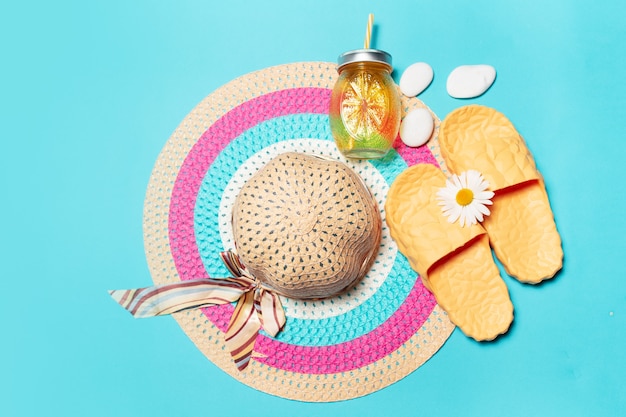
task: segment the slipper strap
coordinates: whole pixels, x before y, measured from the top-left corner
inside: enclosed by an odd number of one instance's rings
[[[476,225],[462,227],[457,223],[449,223],[438,203],[436,195],[440,188],[445,186],[445,177],[439,169],[430,164],[419,164],[409,168],[399,175],[392,185],[387,196],[386,209],[386,219],[392,237],[396,242],[401,253],[405,254],[412,268],[418,272],[428,287],[428,272],[436,263],[445,258],[477,237],[486,233],[482,226]]]

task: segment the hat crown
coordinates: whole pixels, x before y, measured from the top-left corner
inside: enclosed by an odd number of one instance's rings
[[[352,286],[366,274],[378,250],[381,237],[382,222],[376,202],[361,178],[346,165],[340,162],[315,156],[289,152],[275,157],[243,186],[237,197],[233,210],[233,231],[238,254],[248,270],[260,281],[285,296],[301,299],[324,298],[338,294]]]

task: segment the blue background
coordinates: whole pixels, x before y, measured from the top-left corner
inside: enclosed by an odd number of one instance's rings
[[[625,182],[626,121],[626,3],[617,1],[545,0],[510,1],[480,0],[360,1],[356,0],[278,1],[107,1],[11,2],[3,5],[0,16],[0,215],[0,317],[3,336],[0,345],[0,416],[204,416],[226,411],[231,415],[366,416],[395,415],[534,416],[613,416],[626,414],[624,345],[626,341]],[[144,286],[151,282],[143,250],[142,214],[145,192],[154,162],[167,139],[188,112],[208,94],[238,76],[273,65],[302,61],[334,61],[340,52],[361,47],[368,12],[377,16],[373,45],[393,53],[397,78],[413,62],[426,61],[434,68],[435,80],[420,98],[441,117],[467,103],[481,103],[505,112],[524,136],[545,179],[565,251],[565,266],[557,279],[534,288],[505,277],[517,312],[514,327],[495,343],[476,344],[457,330],[434,358],[400,382],[360,399],[328,404],[310,404],[286,400],[255,391],[223,373],[197,350],[172,318],[133,320],[109,298],[106,289]],[[457,65],[489,63],[499,71],[495,85],[481,98],[459,101],[446,95],[445,78]]]

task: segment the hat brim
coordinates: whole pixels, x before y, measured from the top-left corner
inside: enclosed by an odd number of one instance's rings
[[[433,163],[445,169],[445,163],[439,158],[437,135],[439,120],[434,114],[435,130],[427,146],[408,148],[398,140],[389,156],[379,161],[348,161],[336,150],[328,125],[328,106],[331,90],[337,76],[334,63],[305,62],[271,67],[239,77],[210,94],[188,114],[166,143],[156,162],[149,182],[144,208],[144,240],[148,264],[155,285],[196,278],[227,276],[218,255],[220,251],[234,249],[231,227],[230,210],[238,191],[246,180],[274,156],[289,151],[323,155],[345,162],[362,177],[377,199],[383,219],[386,191],[394,178],[408,166],[418,163]],[[264,392],[289,399],[313,402],[337,401],[359,397],[386,387],[417,369],[444,344],[454,327],[390,238],[383,221],[383,237],[378,257],[368,275],[350,291],[334,298],[308,302],[283,298],[288,324],[275,339],[262,333],[257,339],[253,359],[245,372],[238,371],[224,345],[224,334],[233,306],[227,305],[175,313],[174,317],[191,340],[214,364],[244,384]],[[419,99],[403,97],[403,115],[415,108],[426,107]]]

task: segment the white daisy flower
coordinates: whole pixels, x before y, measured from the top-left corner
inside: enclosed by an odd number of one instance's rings
[[[488,191],[489,184],[478,171],[473,170],[469,170],[457,175],[453,175],[450,179],[446,181],[446,186],[440,189],[437,194],[439,202],[438,204],[442,207],[443,214],[448,217],[448,222],[453,223],[459,220],[461,227],[483,221],[484,216],[488,216],[490,212],[486,205],[492,205],[491,199],[494,195],[493,191]]]

